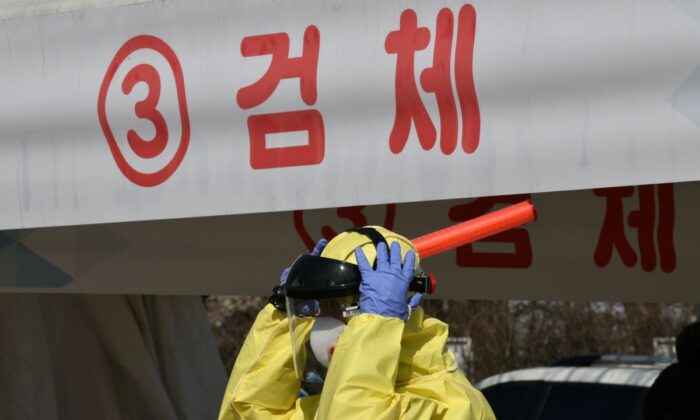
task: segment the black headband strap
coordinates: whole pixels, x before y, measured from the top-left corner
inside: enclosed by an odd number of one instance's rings
[[[376,249],[379,243],[384,243],[388,246],[387,242],[381,233],[375,229],[370,227],[364,227],[360,228],[352,228],[347,230],[346,232],[355,232],[363,235],[368,237],[373,243]]]

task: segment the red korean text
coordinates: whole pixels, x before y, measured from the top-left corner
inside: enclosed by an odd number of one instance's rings
[[[330,240],[343,231],[338,229],[346,229],[348,224],[352,227],[358,228],[370,225],[370,221],[365,211],[367,206],[351,206],[336,209],[337,220],[324,220],[328,223],[322,225],[318,233],[310,233],[305,223],[304,215],[304,211],[298,210],[293,212],[294,225],[297,233],[302,240],[309,251],[313,249],[317,239],[322,237]],[[396,204],[387,204],[384,206],[384,218],[381,225],[392,231],[396,215]]]
[[[476,12],[472,5],[467,4],[461,7],[457,17],[456,32],[453,12],[446,7],[438,12],[434,34],[433,62],[431,67],[423,69],[420,75],[420,84],[424,92],[435,94],[440,118],[440,148],[444,154],[449,155],[456,149],[458,142],[458,123],[461,116],[462,125],[461,146],[466,153],[473,153],[479,145],[480,129],[480,114],[473,76],[473,54],[476,26]],[[397,155],[406,145],[413,124],[416,130],[420,146],[425,150],[431,150],[436,142],[436,129],[417,89],[414,64],[416,52],[426,49],[430,43],[431,33],[429,28],[418,26],[418,18],[414,10],[406,8],[401,15],[399,29],[388,33],[385,42],[385,51],[396,56],[395,89],[395,118],[389,141],[390,150]],[[458,113],[452,85],[453,65],[456,91],[460,109]],[[453,40],[455,45],[454,63],[452,63]]]
[[[250,145],[250,164],[253,169],[263,169],[310,165],[316,165],[322,162],[325,154],[325,138],[322,114],[317,109],[298,109],[281,112],[250,115],[247,121]],[[303,38],[303,51],[300,57],[289,57],[290,41],[288,33],[277,33],[245,37],[241,43],[241,52],[244,57],[271,55],[270,67],[259,80],[239,90],[237,94],[237,103],[243,109],[252,109],[267,101],[283,79],[299,79],[301,99],[309,108],[317,102],[317,73],[320,44],[320,32],[316,26],[311,25],[306,28]],[[304,131],[308,133],[308,144],[298,146],[276,147],[267,147],[266,136],[275,133],[299,132]]]
[[[638,208],[629,212],[625,219],[624,199],[634,197],[636,187],[629,186],[593,190],[595,195],[605,199],[605,214],[594,255],[595,264],[600,267],[606,267],[610,262],[615,250],[625,266],[632,267],[639,263],[644,271],[649,272],[655,270],[658,265],[663,272],[670,273],[676,269],[676,256],[673,237],[675,219],[674,184],[662,184],[640,186],[636,188]],[[636,251],[628,239],[625,228],[626,224],[637,231]]]
[[[533,259],[531,242],[528,230],[524,226],[503,232],[457,248],[456,254],[457,266],[462,267],[501,268],[529,268],[532,264]],[[449,216],[452,221],[461,222],[481,216],[491,211],[494,207],[515,204],[531,198],[529,194],[517,195],[478,198],[468,203],[454,206],[449,211]],[[480,252],[474,249],[474,245],[479,243],[512,244],[512,252]]]

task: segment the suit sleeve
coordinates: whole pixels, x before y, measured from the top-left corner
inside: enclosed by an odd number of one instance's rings
[[[244,343],[232,371],[219,414],[219,420],[244,419],[287,419],[295,417],[307,405],[297,399],[300,389],[300,382],[295,373],[292,357],[290,334],[286,315],[268,304],[259,314]]]
[[[431,418],[473,420],[491,420],[495,418],[483,395],[470,384],[458,371],[451,355],[444,347],[447,336],[447,325],[435,319],[424,323],[422,309],[414,314],[406,325],[399,319],[366,314],[354,317],[339,339],[326,379],[318,410],[318,419],[394,419]]]

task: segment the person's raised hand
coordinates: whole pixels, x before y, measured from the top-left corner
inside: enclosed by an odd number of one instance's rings
[[[316,244],[312,252],[308,255],[315,256],[320,256],[323,251],[328,243],[327,239],[320,239]],[[283,271],[280,277],[280,285],[284,285],[286,283],[291,267],[286,267]]]
[[[374,314],[389,317],[395,317],[405,321],[409,315],[409,305],[418,305],[421,297],[412,296],[407,304],[406,296],[413,276],[415,260],[415,255],[414,251],[407,251],[403,263],[401,259],[401,249],[398,242],[392,242],[389,252],[385,243],[381,243],[377,245],[376,269],[372,268],[360,246],[356,248],[355,253],[362,279],[360,286],[360,312]]]

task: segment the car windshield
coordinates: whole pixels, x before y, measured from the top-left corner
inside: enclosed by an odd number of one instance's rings
[[[642,409],[643,401],[648,389],[643,387],[589,383],[559,383],[552,386],[539,419],[544,420],[558,420],[562,419],[577,420],[591,419],[606,420],[643,420]]]
[[[544,396],[545,383],[540,381],[522,381],[520,382],[512,382],[500,384],[483,389],[482,391],[492,408],[498,420],[519,420],[537,418],[533,416],[540,405],[540,401]]]
[[[539,381],[525,381],[504,383],[484,389],[483,392],[499,420],[564,420],[639,420],[643,419],[641,408],[648,388],[633,386],[592,383],[554,383]]]

